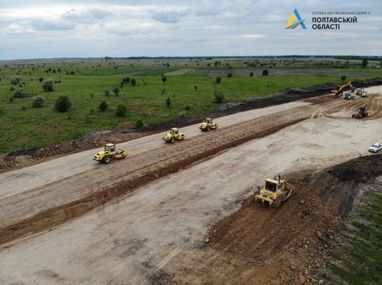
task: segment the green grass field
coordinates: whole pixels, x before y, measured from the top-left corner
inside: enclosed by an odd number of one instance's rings
[[[294,74],[289,75],[280,67],[278,71],[270,68],[270,76],[260,76],[262,68],[247,67],[242,63],[236,61],[227,68],[227,62],[221,66],[211,68],[201,61],[189,61],[171,62],[170,66],[159,61],[125,61],[109,62],[102,60],[88,60],[82,61],[48,61],[5,63],[0,64],[0,154],[14,150],[37,147],[77,138],[92,131],[117,129],[134,127],[137,120],[142,120],[146,126],[174,119],[181,115],[191,116],[216,110],[214,99],[215,89],[225,94],[224,103],[235,103],[258,97],[268,96],[277,93],[289,87],[305,87],[326,82],[341,82],[339,74],[347,75],[347,80],[382,76],[382,69],[366,69],[356,68],[342,69],[334,68],[324,73],[317,67],[317,75],[312,68],[308,75]],[[56,98],[63,95],[68,96],[72,103],[72,108],[67,113],[58,113],[53,109]],[[127,76],[136,79],[136,86],[125,84],[118,97],[113,94],[105,97],[104,90],[120,87],[121,80]],[[18,77],[21,83],[25,81],[25,86],[15,86],[15,90],[22,89],[26,96],[22,98],[10,100],[14,93],[10,91],[10,78]],[[49,80],[62,81],[55,84],[53,92],[44,92],[39,77]],[[41,95],[46,99],[46,105],[42,108],[32,108],[32,96]],[[115,115],[115,109],[118,104],[125,104],[128,111],[126,117],[120,118]],[[105,112],[99,112],[98,106],[102,100],[109,104],[109,109]],[[221,72],[222,82],[215,85],[214,69]],[[171,100],[170,108],[165,105],[168,96]],[[165,83],[161,78],[162,74],[168,77]],[[232,73],[233,77],[227,78],[227,73]],[[253,77],[248,76],[250,72],[254,73]]]

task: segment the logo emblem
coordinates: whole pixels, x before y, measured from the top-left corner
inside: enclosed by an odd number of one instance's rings
[[[285,28],[288,29],[293,29],[300,25],[302,29],[306,29],[304,22],[305,19],[302,18],[299,13],[297,9],[294,9],[294,10],[291,14],[286,24]],[[297,22],[294,22],[296,18],[297,18]]]

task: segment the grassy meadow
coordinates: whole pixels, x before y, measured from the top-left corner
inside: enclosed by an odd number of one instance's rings
[[[300,60],[295,63],[278,61],[276,64],[266,60],[249,64],[247,59],[192,59],[164,60],[144,59],[108,60],[104,59],[56,60],[0,62],[0,154],[15,150],[42,146],[76,138],[93,131],[118,129],[135,127],[137,121],[141,120],[146,126],[163,122],[183,116],[191,116],[216,110],[217,105],[214,100],[215,90],[224,94],[224,103],[235,103],[258,97],[268,96],[277,93],[289,87],[305,87],[326,82],[342,82],[340,77],[345,74],[346,80],[369,78],[382,76],[382,68],[361,68],[358,63],[345,68],[330,64],[318,67],[307,62],[302,69]],[[68,96],[73,106],[66,112],[60,113],[54,110],[54,102],[60,96]],[[32,108],[33,97],[41,94],[46,100],[43,108]],[[123,117],[116,116],[115,110],[118,103],[127,107],[127,114]],[[42,87],[43,83],[48,80],[55,81],[53,92],[45,92]],[[104,113],[97,108],[102,101],[106,101],[109,107]],[[13,93],[21,89],[25,97],[15,99]],[[269,76],[261,76],[264,69],[269,69]],[[11,80],[16,78],[20,81],[15,85],[11,85]],[[112,92],[115,87],[120,89],[118,96]],[[121,85],[122,80],[127,77],[131,80]],[[221,83],[217,84],[215,79],[221,76]],[[105,95],[105,90],[110,90],[110,96]],[[167,105],[168,97],[172,103]],[[137,83],[132,84],[132,78]]]

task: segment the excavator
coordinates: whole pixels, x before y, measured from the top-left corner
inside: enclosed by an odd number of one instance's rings
[[[265,179],[265,185],[258,190],[255,194],[255,202],[261,202],[262,204],[266,204],[273,208],[277,208],[291,197],[295,189],[293,185],[290,184],[279,176],[273,179],[269,178]]]
[[[350,80],[349,82],[343,85],[342,85],[337,89],[332,90],[332,91],[336,96],[340,96],[342,95],[344,91],[348,91],[349,90],[354,91],[355,88],[354,87],[351,82]]]
[[[352,114],[352,118],[360,119],[365,118],[369,117],[368,116],[368,112],[366,108],[367,107],[361,107],[357,109],[357,113],[356,114]]]

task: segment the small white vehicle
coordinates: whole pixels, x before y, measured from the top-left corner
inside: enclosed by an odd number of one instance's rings
[[[382,149],[382,145],[379,143],[375,143],[373,144],[369,147],[368,151],[372,153],[377,153],[381,151]]]
[[[346,100],[351,100],[355,98],[355,96],[352,91],[348,90],[350,91],[345,91],[343,94],[343,98]]]

